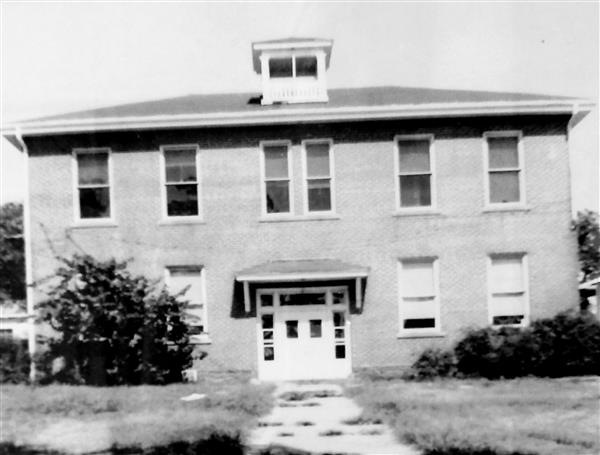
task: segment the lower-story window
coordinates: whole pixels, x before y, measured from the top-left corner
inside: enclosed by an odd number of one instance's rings
[[[488,287],[489,291],[489,316],[491,325],[523,325],[527,323],[528,315],[527,276],[526,258],[525,254],[500,254],[490,256],[489,261]]]
[[[178,293],[186,290],[179,298],[188,302],[186,314],[186,319],[191,337],[191,341],[197,343],[207,342],[208,329],[207,324],[207,316],[205,284],[205,272],[203,266],[175,266],[167,268],[167,285],[171,293]]]
[[[440,312],[438,282],[438,273],[437,260],[429,258],[401,260],[399,267],[400,302],[399,303],[400,333],[403,334],[440,331]]]

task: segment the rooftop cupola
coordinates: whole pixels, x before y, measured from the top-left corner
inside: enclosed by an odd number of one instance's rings
[[[254,70],[262,76],[262,104],[324,102],[328,102],[326,78],[326,71],[329,65],[333,41],[325,39],[305,38],[289,38],[285,39],[257,42],[252,44]]]

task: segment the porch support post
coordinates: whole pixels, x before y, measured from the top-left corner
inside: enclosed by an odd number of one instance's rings
[[[357,276],[356,281],[356,306],[359,310],[362,306],[362,278]]]
[[[250,293],[249,282],[244,280],[243,284],[244,296],[244,308],[246,313],[249,313],[251,309]]]

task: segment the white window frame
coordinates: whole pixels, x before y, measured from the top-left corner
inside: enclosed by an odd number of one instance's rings
[[[436,257],[410,257],[408,258],[398,258],[397,267],[398,295],[398,305],[399,327],[398,337],[409,337],[443,336],[441,321],[441,304],[439,280],[439,259]],[[434,289],[435,294],[433,297],[435,308],[434,316],[435,324],[434,328],[404,328],[404,320],[405,320],[403,308],[404,301],[403,288],[403,263],[414,263],[431,262],[432,266]]]
[[[185,221],[202,221],[203,217],[202,204],[201,166],[201,158],[200,147],[196,144],[171,144],[160,146],[160,152],[159,156],[160,170],[161,202],[161,206],[162,221],[170,222]],[[194,148],[195,152],[196,182],[197,188],[197,193],[198,215],[187,215],[169,216],[168,214],[166,185],[167,187],[165,152],[185,150],[189,150]]]
[[[488,131],[483,133],[484,179],[484,192],[485,196],[484,205],[485,209],[494,210],[499,210],[521,209],[526,207],[525,168],[523,145],[523,135],[521,130],[504,130],[502,131]],[[488,138],[505,138],[507,137],[517,137],[518,168],[505,169],[505,171],[518,171],[519,179],[518,178],[520,200],[516,202],[496,203],[490,202],[490,172],[494,172],[494,170],[490,171],[489,164],[489,147]]]
[[[336,213],[335,182],[335,170],[333,144],[333,140],[329,138],[323,139],[306,139],[301,142],[302,152],[303,193],[304,197],[303,204],[303,213],[306,215],[317,215],[321,214],[326,215],[332,215]],[[307,150],[306,146],[312,144],[328,144],[329,148],[329,176],[317,177],[313,177],[309,178],[307,172],[307,162],[308,164]],[[308,180],[315,180],[324,179],[329,177],[330,183],[330,201],[331,209],[327,211],[309,210]]]
[[[294,206],[294,187],[292,159],[292,142],[289,140],[270,140],[266,141],[261,141],[259,145],[261,189],[261,216],[268,219],[287,218],[293,217],[295,213]],[[266,198],[266,173],[265,164],[266,166],[264,147],[267,146],[286,146],[287,150],[288,178],[286,179],[270,179],[270,181],[279,181],[288,180],[289,184],[289,212],[277,213],[270,213],[267,211]]]
[[[512,253],[494,253],[487,256],[487,283],[488,323],[493,327],[499,328],[502,327],[525,327],[529,325],[530,321],[530,309],[529,286],[528,257],[526,253],[520,252],[516,252]],[[491,280],[492,274],[492,267],[493,259],[512,258],[520,258],[521,262],[523,285],[523,295],[524,305],[523,312],[524,316],[519,324],[494,324],[493,321],[494,315],[492,311],[494,294],[492,291],[493,288]]]
[[[190,335],[190,342],[193,344],[211,344],[209,327],[208,314],[207,289],[206,286],[206,267],[199,265],[170,265],[164,267],[164,280],[168,290],[172,270],[178,270],[189,271],[190,274],[197,273],[201,283],[202,289],[203,309],[202,307],[203,331],[200,335]],[[199,303],[190,301],[189,304]],[[183,299],[187,300],[187,299],[184,293]]]
[[[395,193],[395,208],[398,213],[408,213],[431,212],[437,210],[437,193],[436,174],[435,170],[436,166],[435,153],[435,139],[433,134],[413,134],[409,135],[395,135],[393,143],[394,157],[394,171]],[[425,140],[429,141],[430,181],[431,204],[427,206],[405,207],[401,206],[400,185],[400,179],[401,175],[426,175],[423,173],[409,173],[401,174],[399,153],[400,152],[399,142],[403,141],[416,140]]]
[[[72,151],[73,202],[74,216],[75,223],[79,225],[112,225],[116,224],[114,197],[114,183],[112,157],[112,150],[108,147],[91,147],[87,148],[74,148]],[[110,216],[101,218],[81,218],[79,191],[80,187],[79,183],[78,156],[86,154],[97,154],[99,153],[106,153],[108,156],[107,160],[108,174],[108,180],[109,200],[109,208]],[[98,187],[101,185],[89,185],[88,187]]]

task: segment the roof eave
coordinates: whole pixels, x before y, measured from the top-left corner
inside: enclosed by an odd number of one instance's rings
[[[438,118],[507,115],[566,114],[589,112],[595,104],[585,100],[574,100],[509,102],[465,103],[441,103],[406,105],[343,107],[330,108],[320,106],[302,108],[269,110],[250,112],[243,111],[202,114],[165,115],[155,116],[123,117],[62,120],[51,120],[21,123],[15,123],[2,129],[2,135],[14,145],[18,144],[16,136],[18,129],[23,136],[37,136],[63,134],[137,130],[226,126],[249,126],[275,124],[353,121],[386,120],[417,118]]]

